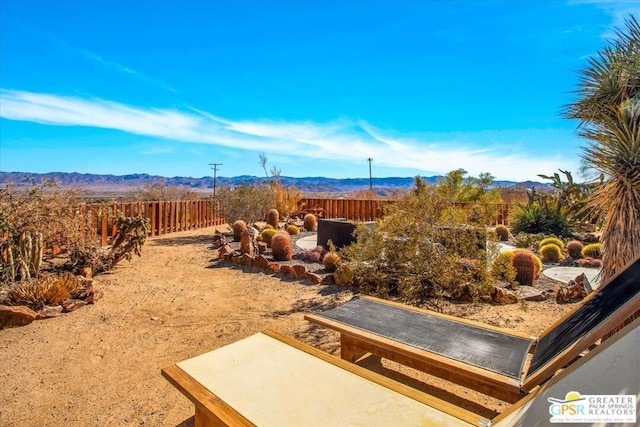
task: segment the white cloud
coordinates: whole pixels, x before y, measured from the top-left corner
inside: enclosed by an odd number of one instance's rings
[[[88,99],[2,89],[0,93],[0,118],[59,126],[83,126],[118,130],[133,134],[191,143],[210,144],[225,147],[271,153],[282,156],[292,156],[336,162],[359,163],[367,157],[373,157],[377,165],[394,168],[443,173],[462,167],[472,175],[490,171],[496,178],[518,180],[535,179],[537,174],[559,169],[577,169],[578,161],[557,156],[540,154],[535,157],[520,150],[516,144],[510,147],[492,145],[485,147],[471,146],[447,135],[438,137],[402,134],[392,131],[383,131],[363,121],[354,122],[343,120],[326,123],[274,121],[270,120],[234,121],[219,117],[200,110],[192,109],[188,112],[174,110],[134,107],[100,99]],[[463,139],[474,139],[472,133]],[[487,135],[478,135],[485,139]]]

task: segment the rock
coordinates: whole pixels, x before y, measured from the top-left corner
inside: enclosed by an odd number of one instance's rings
[[[79,294],[75,296],[75,299],[80,299],[90,304],[93,304],[103,296],[103,292],[101,288],[97,284],[91,281],[86,285],[84,286],[84,290]]]
[[[335,276],[334,278],[333,274],[328,274],[322,280],[320,285],[331,286],[335,285]]]
[[[74,299],[67,299],[69,300],[65,300],[62,304],[63,310],[63,312],[71,312],[76,310],[81,307],[82,307],[88,304],[84,300]]]
[[[302,265],[297,264],[292,267],[293,273],[294,278],[298,279],[302,279],[306,277],[307,269],[306,267]]]
[[[63,312],[63,308],[60,304],[55,306],[46,306],[39,311],[36,318],[38,320],[51,318],[60,316]]]
[[[264,256],[263,255],[259,255],[253,259],[252,266],[259,269],[268,269],[270,261]]]
[[[322,281],[322,277],[316,273],[308,272],[305,274],[305,278],[314,284],[320,284]]]
[[[268,269],[275,273],[279,272],[280,270],[280,266],[279,264],[274,262],[270,262],[268,266]]]
[[[282,274],[294,277],[293,274],[293,269],[291,266],[287,265],[281,265],[279,271]]]
[[[265,253],[268,247],[267,243],[265,242],[259,241],[261,242],[257,242],[258,253],[261,254]]]
[[[508,290],[501,288],[495,287],[491,294],[491,298],[494,303],[501,304],[512,304],[517,303],[518,297],[512,292]]]
[[[577,280],[570,280],[566,286],[560,286],[556,293],[556,303],[563,303],[574,302],[583,299],[589,293],[585,286],[585,281],[588,285],[588,281],[584,275],[583,273],[575,279]]]
[[[546,300],[546,296],[539,290],[531,286],[523,285],[518,287],[517,293],[518,297],[526,301],[542,301]]]
[[[569,256],[567,256],[567,257],[559,261],[558,266],[563,266],[568,267],[577,266],[577,262]]]
[[[231,262],[235,264],[240,264],[241,260],[241,255],[236,253],[233,253],[230,257]]]
[[[254,258],[250,255],[247,253],[245,253],[240,256],[239,264],[247,266],[252,266],[253,260]]]
[[[233,249],[232,248],[229,244],[224,244],[218,251],[218,257],[221,259],[226,259],[233,253]]]
[[[25,306],[10,306],[0,305],[0,330],[8,327],[21,326],[27,325],[35,320],[37,316],[36,312]]]

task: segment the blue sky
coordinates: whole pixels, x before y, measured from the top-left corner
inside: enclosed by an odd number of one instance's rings
[[[516,1],[137,1],[0,0],[0,171],[124,174],[135,173],[199,177],[212,175],[209,163],[221,163],[219,176],[263,175],[258,156],[261,152],[287,176],[368,177],[368,160],[371,156],[373,176],[429,176],[464,167],[472,176],[487,171],[498,179],[527,180],[562,169],[578,172],[583,141],[575,136],[576,122],[561,118],[561,109],[573,99],[579,71],[632,12],[638,16],[638,1],[558,0]]]

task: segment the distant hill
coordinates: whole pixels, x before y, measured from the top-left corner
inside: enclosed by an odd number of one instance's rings
[[[161,181],[170,186],[185,186],[198,193],[206,194],[212,191],[213,185],[213,178],[209,176],[200,178],[184,177],[166,177],[145,174],[109,175],[53,172],[43,174],[23,172],[0,172],[0,184],[12,183],[20,187],[43,183],[47,181],[53,181],[62,187],[75,187],[80,188],[94,195],[115,196],[122,195],[143,187],[147,184],[153,184]],[[299,191],[308,195],[317,194],[346,194],[369,189],[369,178],[352,178],[340,179],[321,177],[306,177],[302,178],[286,177],[280,177],[283,185],[295,186]],[[372,184],[376,192],[384,194],[397,190],[410,189],[413,185],[414,177],[387,177],[385,178],[372,178]],[[216,183],[217,187],[228,186],[235,186],[262,183],[268,179],[261,177],[244,175],[235,177],[218,177]],[[537,182],[528,181],[519,183],[510,181],[496,181],[495,186],[500,187],[511,187],[515,186],[529,188],[549,187],[548,185]],[[423,177],[428,183],[436,183],[439,176]]]

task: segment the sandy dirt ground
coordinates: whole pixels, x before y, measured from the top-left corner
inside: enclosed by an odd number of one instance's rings
[[[303,318],[305,313],[325,310],[347,301],[355,295],[352,288],[329,287],[291,280],[217,262],[217,252],[212,247],[213,227],[148,239],[143,251],[143,256],[121,264],[112,273],[99,276],[95,280],[104,290],[104,297],[96,303],[57,318],[33,322],[27,326],[0,331],[0,426],[193,426],[193,405],[161,376],[160,369],[165,366],[223,346],[268,328],[290,336],[336,355],[339,351],[338,334],[308,323]],[[442,304],[444,312],[532,334],[540,333],[571,307],[548,301],[505,306],[478,304]],[[359,363],[402,382],[490,417],[505,408],[507,404],[374,357],[367,357]]]

